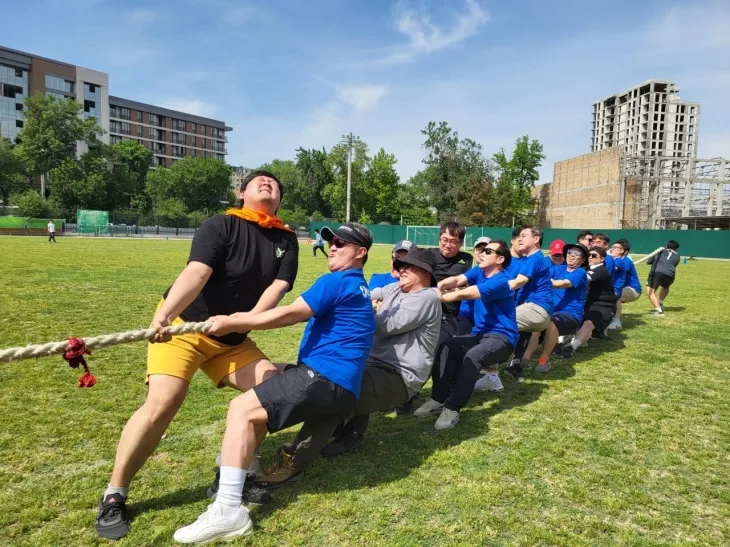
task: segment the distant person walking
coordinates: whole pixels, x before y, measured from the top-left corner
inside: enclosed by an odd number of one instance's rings
[[[313,257],[317,257],[318,248],[327,259],[327,254],[324,248],[324,241],[318,229],[315,229],[315,239],[313,243]]]
[[[51,241],[55,243],[56,242],[55,235],[55,225],[52,219],[48,223],[47,227],[48,231],[48,242],[50,243]]]
[[[648,259],[646,263],[652,265],[647,282],[647,295],[655,309],[649,313],[656,316],[664,316],[664,312],[663,303],[669,293],[669,287],[674,283],[676,272],[676,267],[680,261],[680,257],[677,252],[680,244],[674,240],[670,240],[663,251],[654,257]],[[660,289],[658,295],[656,289]]]

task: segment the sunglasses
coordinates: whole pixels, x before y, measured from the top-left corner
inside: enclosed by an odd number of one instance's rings
[[[338,237],[334,237],[330,242],[329,245],[338,248],[346,247],[344,246],[348,245],[354,245],[354,243],[349,242],[342,239]]]
[[[589,256],[591,258],[599,258],[602,256],[597,253],[590,253]]]
[[[568,256],[578,257],[582,257],[583,255],[584,254],[580,251],[576,250],[571,249],[573,250],[569,250],[567,253]]]

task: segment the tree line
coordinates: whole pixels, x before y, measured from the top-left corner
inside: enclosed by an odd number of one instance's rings
[[[72,218],[78,208],[132,212],[141,223],[155,215],[173,222],[185,219],[196,223],[238,201],[230,185],[231,167],[217,159],[187,156],[167,168],[150,169],[154,152],[130,138],[108,146],[98,139],[104,132],[93,117],[81,118],[82,105],[73,100],[37,94],[24,100],[25,124],[15,143],[0,138],[0,200],[17,206],[20,216]],[[431,225],[454,218],[466,225],[508,226],[529,221],[535,205],[532,193],[544,155],[541,143],[526,136],[518,138],[510,156],[503,149],[488,157],[478,142],[462,137],[445,122],[430,122],[423,130],[423,168],[407,180],[402,182],[396,170],[397,158],[382,147],[373,154],[366,143],[359,139],[353,140],[351,175],[351,219],[365,223],[389,222],[416,225]],[[297,148],[294,159],[274,159],[258,167],[273,172],[286,187],[285,200],[279,214],[291,226],[328,218],[341,221],[346,217],[346,188],[349,145],[341,141],[329,150]],[[47,181],[47,196],[42,196],[30,187],[41,176]],[[77,142],[85,143],[87,151],[77,158]]]

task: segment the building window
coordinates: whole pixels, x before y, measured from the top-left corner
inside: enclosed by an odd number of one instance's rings
[[[15,122],[16,128],[23,128],[24,124],[25,123],[21,120],[16,120]]]
[[[143,137],[144,131],[144,129],[142,125],[137,125],[137,136],[139,137]]]
[[[196,136],[192,136],[191,139],[191,146],[195,147],[196,145],[197,147],[197,138]]]
[[[173,119],[173,129],[175,129],[179,131],[185,131],[185,122],[186,121],[182,120]]]
[[[119,114],[119,118],[125,120],[131,120],[131,113],[129,108],[122,107],[120,110]]]
[[[138,123],[143,123],[143,112],[139,111],[137,111],[136,114],[136,118]]]
[[[23,104],[21,103],[16,103],[15,106],[16,111],[22,111],[23,109]]]
[[[127,122],[122,122],[120,125],[120,130],[119,132],[125,135],[130,135],[131,133],[131,124]]]
[[[173,131],[172,136],[172,142],[176,144],[185,144],[185,136],[179,133],[174,133]]]
[[[149,137],[150,139],[159,140],[159,133],[160,133],[158,129],[153,128],[149,128]]]
[[[190,122],[190,130],[192,133],[196,133],[197,131],[197,124],[193,122]]]
[[[177,157],[184,157],[185,153],[185,148],[180,146],[172,146],[172,156]]]
[[[206,138],[202,138],[202,148],[207,148],[207,140]]]
[[[149,120],[150,125],[161,127],[164,125],[164,117],[153,114],[149,114]]]
[[[52,76],[48,75],[45,75],[45,86],[46,88],[71,94],[75,93],[75,82]]]
[[[86,112],[90,112],[96,108],[96,104],[94,101],[86,100],[84,102],[84,111]]]

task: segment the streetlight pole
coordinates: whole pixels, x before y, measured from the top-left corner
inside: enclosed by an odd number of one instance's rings
[[[360,140],[359,136],[354,136],[351,131],[348,135],[343,135],[342,138],[348,146],[347,167],[346,205],[346,222],[350,222],[351,216],[351,197],[352,175],[353,144],[353,143]]]

